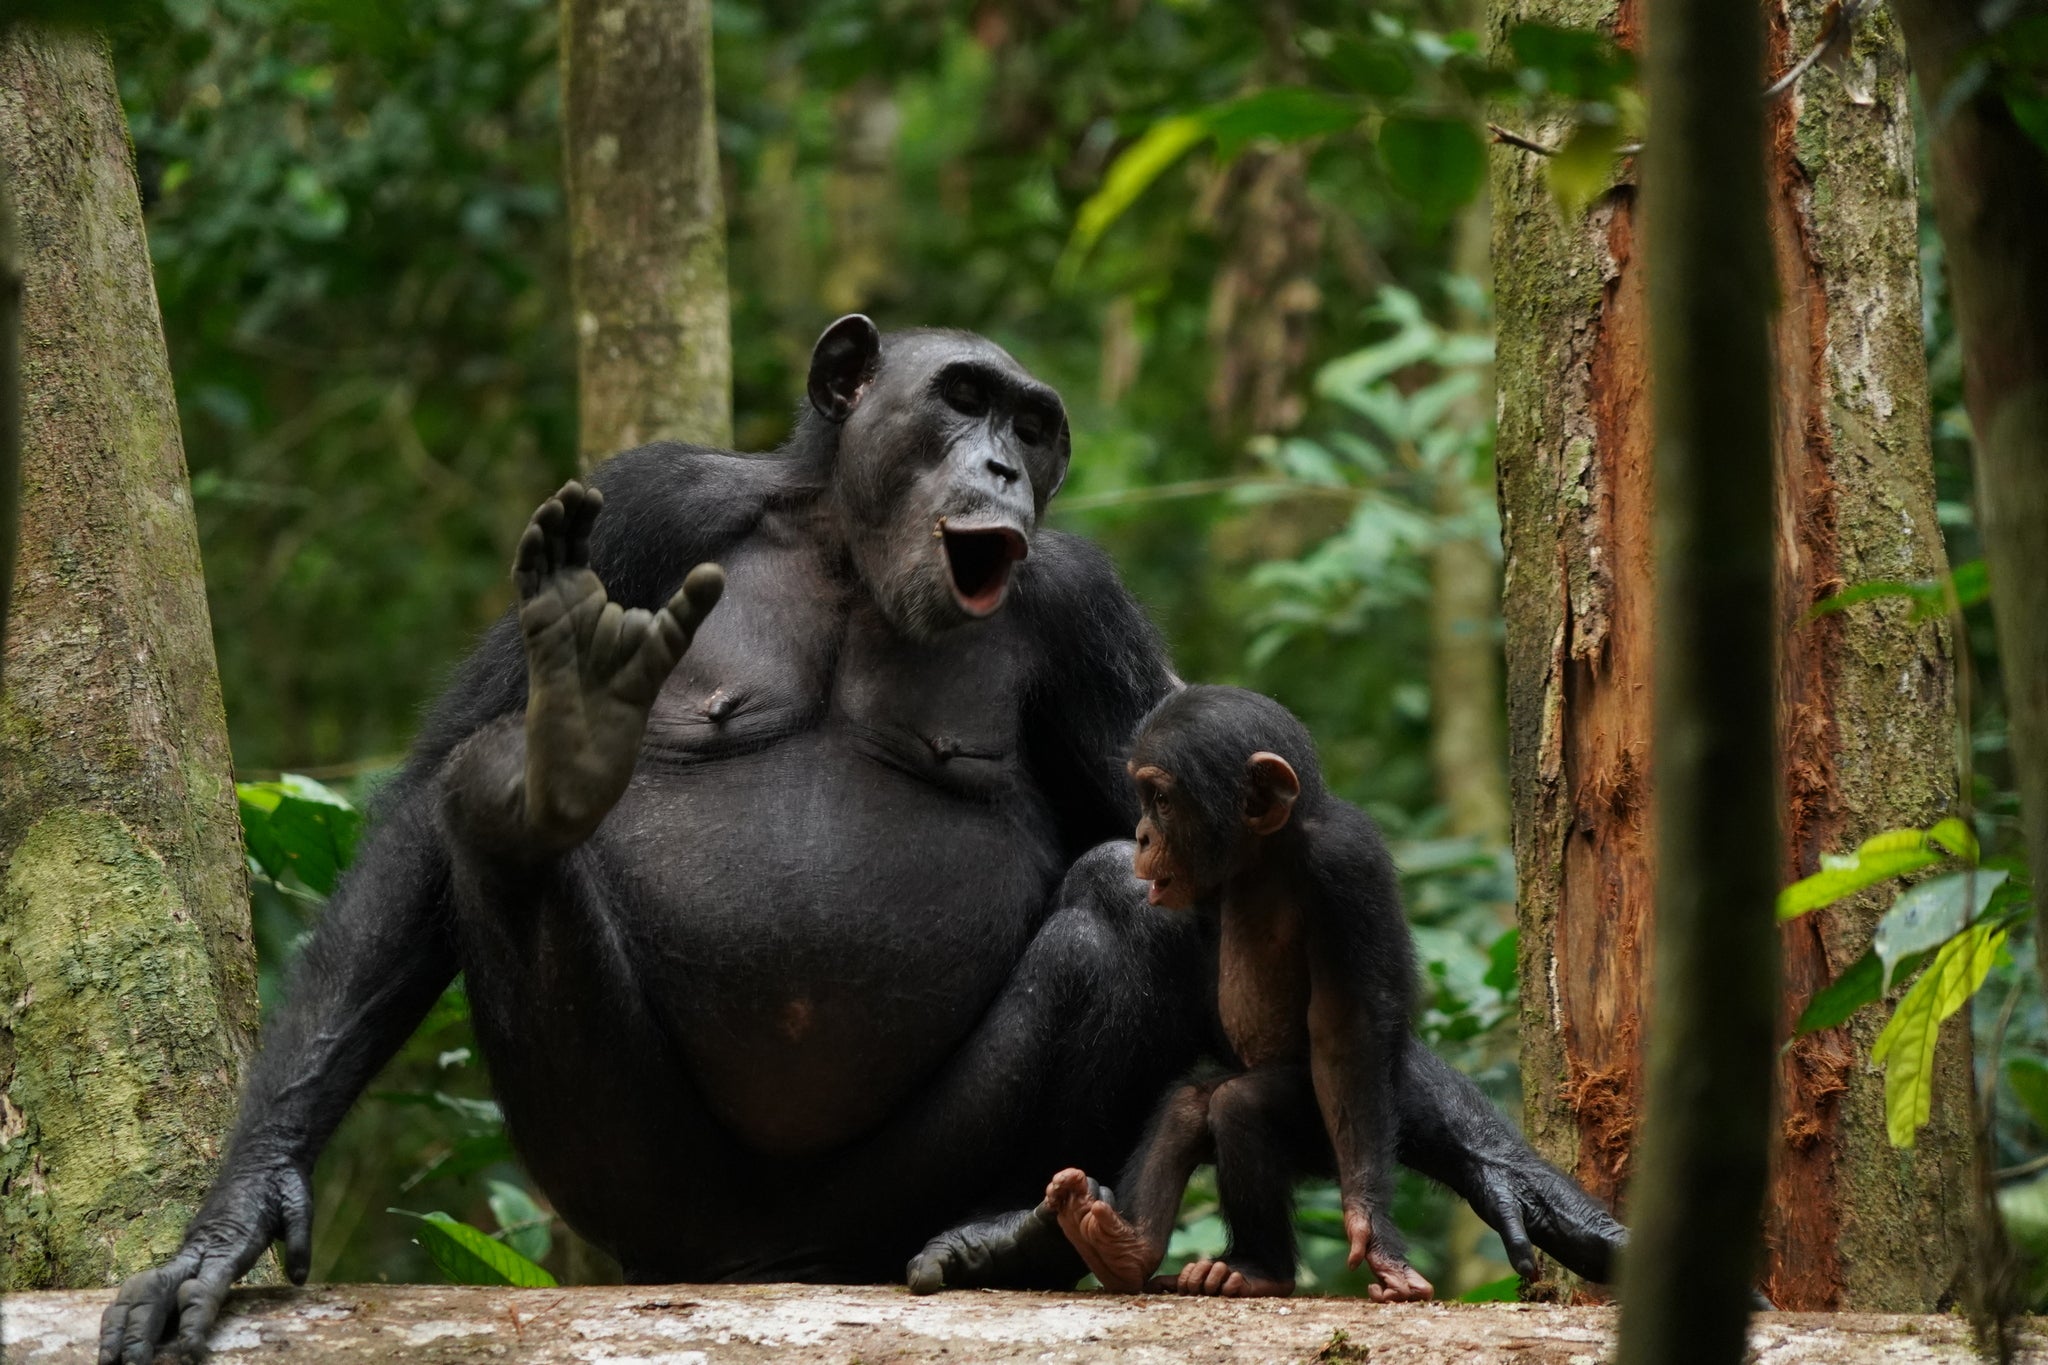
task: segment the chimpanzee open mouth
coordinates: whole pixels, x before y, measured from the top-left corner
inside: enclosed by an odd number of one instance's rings
[[[985,529],[942,526],[943,543],[953,591],[959,604],[972,616],[983,617],[993,613],[1002,602],[1013,564],[1027,556],[1029,544],[1019,532],[1005,527]]]

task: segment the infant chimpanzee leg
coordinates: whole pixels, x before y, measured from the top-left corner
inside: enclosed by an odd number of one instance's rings
[[[1231,1244],[1221,1259],[1191,1261],[1179,1274],[1175,1287],[1183,1294],[1240,1297],[1287,1295],[1294,1289],[1296,1255],[1292,1197],[1295,1178],[1312,1166],[1329,1167],[1329,1157],[1305,1161],[1311,1151],[1320,1154],[1327,1145],[1307,1065],[1261,1067],[1223,1082],[1211,1097],[1208,1109],[1222,1213],[1231,1230]]]

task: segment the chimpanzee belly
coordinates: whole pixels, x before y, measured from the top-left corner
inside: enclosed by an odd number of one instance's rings
[[[912,770],[859,733],[829,722],[754,752],[703,757],[644,753],[630,791],[597,832],[598,860],[614,869],[601,911],[614,923],[646,1008],[720,1128],[757,1152],[793,1154],[827,1150],[874,1126],[960,1043],[1010,976],[1063,869],[1047,811],[1003,762],[984,762],[985,772],[932,775]]]

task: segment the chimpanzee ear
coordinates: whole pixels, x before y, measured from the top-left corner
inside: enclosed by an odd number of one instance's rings
[[[1269,835],[1284,827],[1291,817],[1292,808],[1300,793],[1300,782],[1292,766],[1282,756],[1266,751],[1253,753],[1247,762],[1246,826],[1254,834]]]
[[[808,378],[808,396],[817,413],[833,423],[842,423],[850,416],[867,384],[873,379],[879,363],[880,337],[877,328],[866,315],[848,314],[829,325],[814,347]]]

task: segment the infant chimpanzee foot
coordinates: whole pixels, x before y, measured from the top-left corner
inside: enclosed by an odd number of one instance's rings
[[[1433,1286],[1402,1258],[1391,1256],[1383,1257],[1369,1250],[1366,1259],[1379,1282],[1367,1289],[1367,1297],[1376,1303],[1423,1302],[1433,1299]]]
[[[1141,1293],[1163,1256],[1165,1248],[1152,1246],[1110,1203],[1111,1192],[1078,1169],[1069,1168],[1058,1173],[1049,1184],[1043,1206],[1056,1216],[1063,1232],[1105,1289],[1119,1293]]]
[[[1291,1277],[1283,1279],[1248,1265],[1235,1266],[1223,1260],[1200,1259],[1187,1264],[1173,1281],[1158,1281],[1159,1286],[1184,1295],[1218,1297],[1286,1297],[1294,1293],[1295,1283]]]

